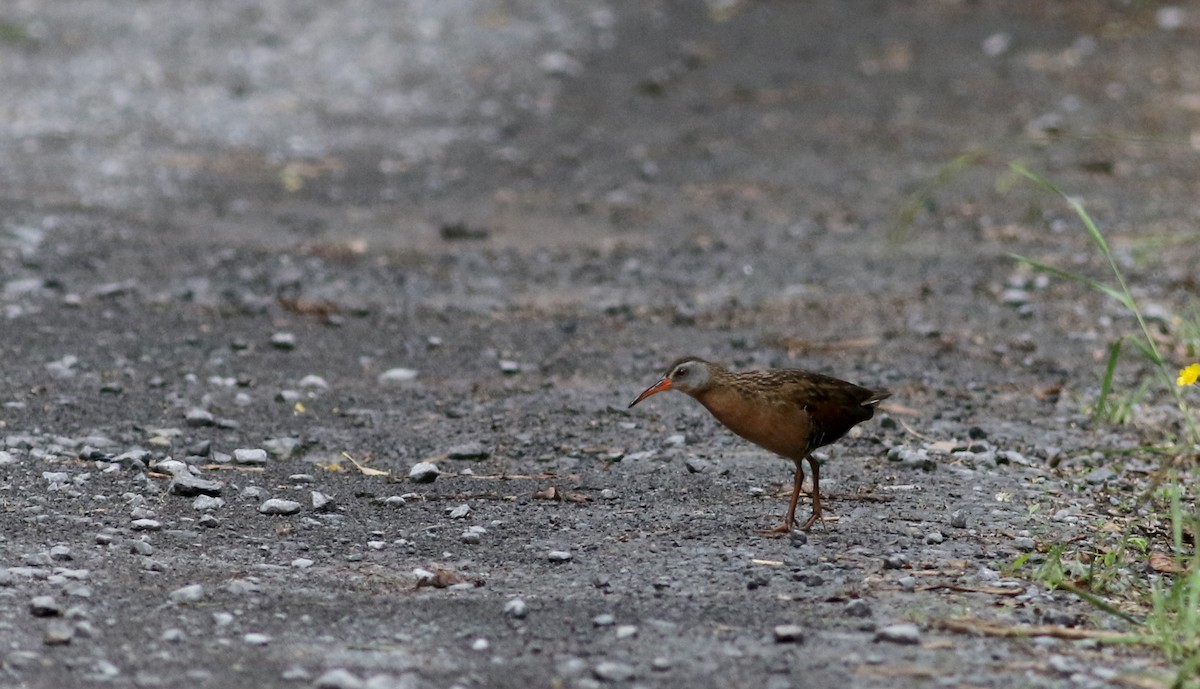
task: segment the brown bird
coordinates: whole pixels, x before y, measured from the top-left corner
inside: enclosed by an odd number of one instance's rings
[[[719,421],[736,434],[795,463],[794,485],[784,524],[762,533],[788,533],[796,522],[795,513],[804,477],[803,461],[807,459],[813,473],[812,514],[799,528],[807,531],[821,516],[818,463],[810,456],[814,450],[838,440],[857,424],[871,418],[878,404],[891,395],[889,391],[869,389],[825,375],[797,369],[777,369],[736,372],[696,357],[688,356],[675,360],[659,380],[644,391],[631,403],[630,407],[659,392],[678,390],[696,399]]]

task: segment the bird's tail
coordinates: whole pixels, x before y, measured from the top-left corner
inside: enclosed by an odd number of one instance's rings
[[[892,396],[892,392],[885,390],[876,390],[872,392],[871,396],[864,400],[861,404],[866,407],[876,407],[884,400]]]

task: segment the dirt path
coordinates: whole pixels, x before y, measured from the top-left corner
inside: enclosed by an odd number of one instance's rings
[[[1136,292],[1166,318],[1196,308],[1196,214],[1200,12],[1071,3],[730,3],[440,2],[264,5],[229,1],[199,9],[91,2],[0,9],[0,493],[2,686],[271,687],[1050,687],[1155,686],[1167,665],[1153,650],[1099,642],[1125,622],[1008,571],[1024,554],[1036,569],[1049,546],[1123,528],[1154,465],[1100,453],[1139,446],[1171,420],[1169,401],[1150,393],[1127,426],[1093,429],[1086,413],[1109,342],[1133,326],[1120,308],[1076,286],[1037,278],[1013,261],[1016,252],[1103,278],[1103,267],[1067,205],[1004,172],[1017,159],[1083,198],[1108,234]],[[775,524],[785,508],[790,466],[728,434],[689,399],[662,395],[630,411],[625,406],[673,357],[690,352],[746,368],[797,365],[894,391],[890,407],[825,455],[830,518],[805,538],[763,539],[752,530]],[[429,484],[406,478],[422,459],[443,472]],[[1131,388],[1141,371],[1130,356],[1117,382]],[[1165,547],[1169,533],[1149,531],[1150,549]],[[970,165],[944,168],[966,151]]]

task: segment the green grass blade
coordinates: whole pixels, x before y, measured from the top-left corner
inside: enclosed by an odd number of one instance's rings
[[[1110,345],[1109,357],[1101,384],[1100,395],[1093,413],[1093,423],[1097,425],[1099,421],[1107,416],[1108,408],[1108,402],[1112,389],[1113,379],[1123,340],[1119,338]]]
[[[1127,308],[1133,308],[1132,298],[1119,290],[1089,277],[1048,264],[1031,258],[1016,254],[1009,254],[1012,258],[1040,272],[1044,272],[1060,278],[1076,282],[1116,300]]]
[[[966,169],[976,164],[985,156],[981,152],[968,152],[959,155],[939,168],[931,180],[927,182],[909,196],[898,210],[896,218],[887,234],[888,243],[896,244],[908,239],[911,234],[918,215],[930,204],[936,191],[958,178]]]
[[[1145,357],[1149,361],[1156,366],[1162,366],[1166,364],[1156,349],[1148,346],[1146,342],[1138,338],[1133,339],[1134,344]]]

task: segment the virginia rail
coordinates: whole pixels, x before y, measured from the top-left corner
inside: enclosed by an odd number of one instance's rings
[[[631,403],[630,407],[659,392],[678,390],[696,399],[719,421],[736,434],[795,463],[794,485],[784,524],[763,533],[783,534],[791,531],[804,477],[803,461],[807,459],[812,471],[812,514],[799,528],[807,531],[821,516],[818,463],[810,454],[818,448],[833,443],[859,423],[871,419],[879,402],[891,396],[889,391],[869,389],[825,375],[797,369],[777,369],[736,372],[696,357],[688,356],[675,360],[659,380],[644,391]]]

